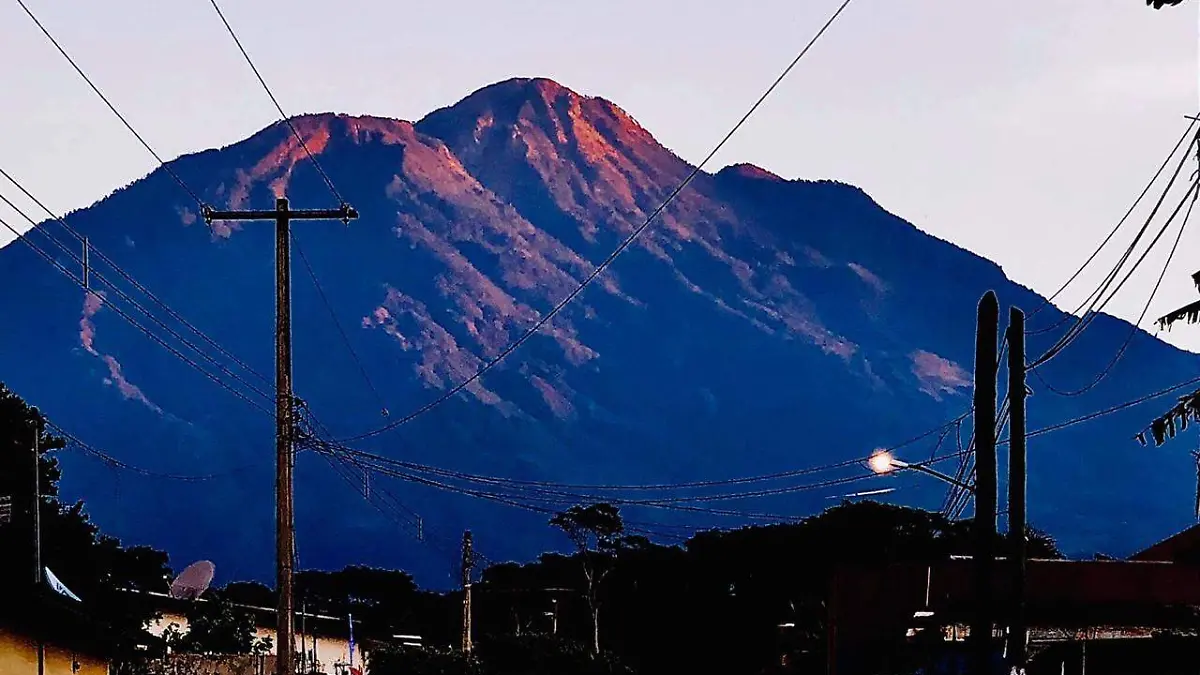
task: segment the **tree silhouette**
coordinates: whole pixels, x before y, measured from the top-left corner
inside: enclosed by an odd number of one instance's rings
[[[612,562],[621,550],[634,544],[624,534],[624,524],[618,508],[609,504],[602,503],[585,506],[573,506],[566,511],[557,513],[548,522],[563,531],[576,547],[586,581],[586,596],[592,618],[592,648],[595,655],[600,655],[599,622],[599,603],[598,592],[600,583],[613,569]]]
[[[64,584],[83,599],[94,618],[122,630],[140,629],[145,621],[153,615],[153,609],[145,599],[124,589],[166,591],[169,571],[167,554],[148,547],[126,548],[115,538],[101,534],[89,517],[82,502],[64,503],[59,498],[60,465],[53,454],[66,446],[64,439],[47,432],[48,422],[38,409],[31,406],[4,385],[0,383],[0,493],[11,505],[11,511],[0,524],[0,574],[7,584],[16,587],[31,587],[34,583],[35,507],[41,512],[41,557],[43,567],[51,569]],[[38,489],[42,499],[34,499],[34,439],[37,435]]]
[[[270,638],[257,639],[254,620],[251,614],[238,608],[226,599],[214,594],[204,601],[197,601],[190,604],[187,609],[188,629],[186,633],[181,632],[175,624],[170,625],[164,635],[167,644],[173,651],[184,653],[229,655],[234,654],[265,653],[271,649]]]

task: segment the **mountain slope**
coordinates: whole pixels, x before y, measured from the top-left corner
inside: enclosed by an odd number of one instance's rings
[[[857,188],[830,181],[790,181],[742,164],[699,176],[607,273],[502,365],[445,405],[362,446],[398,458],[481,473],[585,483],[658,482],[757,474],[861,457],[957,416],[969,405],[975,305],[984,290],[995,289],[1004,305],[1038,308],[1043,300],[1006,279],[999,267],[893,217]],[[295,235],[305,255],[294,263],[296,390],[337,437],[356,434],[417,408],[474,373],[564,297],[692,171],[618,106],[537,78],[492,85],[418,122],[338,115],[304,115],[294,123],[362,219],[351,223],[296,223]],[[0,250],[0,377],[75,434],[137,465],[164,472],[222,475],[206,482],[182,483],[118,472],[88,459],[69,458],[65,490],[86,497],[99,523],[119,535],[168,548],[176,558],[211,558],[230,576],[269,576],[272,547],[271,418],[213,384],[119,319],[116,293],[90,298],[22,245]],[[269,224],[218,224],[209,232],[181,190],[160,170],[67,219],[95,245],[229,350],[268,376],[273,364],[273,236]],[[1121,552],[1164,534],[1189,520],[1193,479],[1186,455],[1140,449],[1129,440],[1163,401],[1031,441],[1030,516],[1072,550]],[[449,583],[458,530],[473,528],[479,549],[492,558],[527,557],[559,542],[541,516],[405,484],[374,482],[423,516],[429,547],[400,536],[320,459],[307,453],[299,457],[298,496],[301,565],[329,566],[353,560],[414,568],[430,583]],[[213,206],[250,207],[286,193],[295,207],[327,207],[332,199],[286,126],[275,125],[234,146],[180,158],[172,167]],[[1184,379],[1196,371],[1197,359],[1138,332],[1113,374],[1084,397],[1057,398],[1034,380],[1029,425],[1035,429]],[[1104,316],[1044,371],[1048,382],[1067,389],[1086,384],[1128,335],[1129,325]],[[936,507],[943,488],[920,477],[899,476],[850,486],[712,506],[804,514],[857,487],[902,486],[895,499]],[[366,387],[303,269],[310,262],[383,399]],[[736,524],[734,520],[641,510],[635,518],[671,524]],[[52,222],[31,233],[31,241],[49,247],[49,235],[70,241]],[[1063,315],[1050,307],[1031,319],[1033,329],[1055,324]],[[1053,331],[1032,337],[1030,351],[1053,343]],[[905,453],[930,453],[933,439]],[[271,380],[246,379],[268,393]]]

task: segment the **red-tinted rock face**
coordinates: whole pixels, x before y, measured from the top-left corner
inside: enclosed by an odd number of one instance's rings
[[[374,117],[314,115],[294,119],[295,128],[316,157],[376,145],[399,150],[383,195],[395,209],[394,236],[436,262],[437,273],[431,281],[439,300],[434,307],[392,286],[363,317],[363,325],[383,331],[412,353],[414,372],[431,388],[448,388],[502,350],[577,286],[620,240],[644,224],[693,169],[661,145],[628,114],[607,100],[582,96],[550,80],[519,78],[488,87],[416,124]],[[667,266],[678,287],[765,332],[788,334],[850,364],[858,350],[853,341],[826,327],[812,302],[795,288],[788,275],[795,262],[774,250],[772,238],[760,226],[744,221],[714,191],[710,174],[700,173],[675,198],[633,245]],[[277,142],[232,181],[215,187],[233,208],[242,208],[256,191],[284,196],[297,166],[309,161],[294,135],[276,127]],[[582,299],[583,313],[567,312],[543,330],[568,364],[580,368],[605,356],[598,346],[583,338],[577,322],[596,312]],[[569,417],[575,392],[560,379],[531,376],[527,379],[557,416]],[[644,293],[621,288],[619,267],[596,280],[597,290],[633,307],[645,305]],[[777,175],[743,164],[734,170],[741,177],[783,182]],[[499,405],[501,398],[480,385],[469,390],[482,400]],[[214,235],[229,238],[242,226],[217,222]],[[873,285],[881,283],[860,265],[854,269]],[[377,309],[387,310],[388,320],[378,320]],[[531,193],[543,198],[531,205]]]

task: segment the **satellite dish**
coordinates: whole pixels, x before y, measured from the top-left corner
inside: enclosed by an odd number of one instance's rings
[[[192,600],[196,599],[208,589],[214,577],[215,567],[213,563],[208,561],[198,561],[187,567],[183,572],[178,575],[171,585],[170,590],[170,596],[177,599]]]

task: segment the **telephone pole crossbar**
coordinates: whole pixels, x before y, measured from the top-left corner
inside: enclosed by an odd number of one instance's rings
[[[293,480],[295,428],[295,400],[292,383],[290,246],[291,242],[290,223],[294,220],[339,220],[346,224],[358,217],[357,211],[346,204],[331,210],[290,209],[288,198],[278,198],[275,210],[233,210],[221,211],[205,208],[202,215],[209,226],[214,221],[274,221],[276,225],[276,418],[276,544],[277,588],[279,599],[277,614],[277,675],[295,675],[294,604],[294,590],[293,586],[295,539]]]

